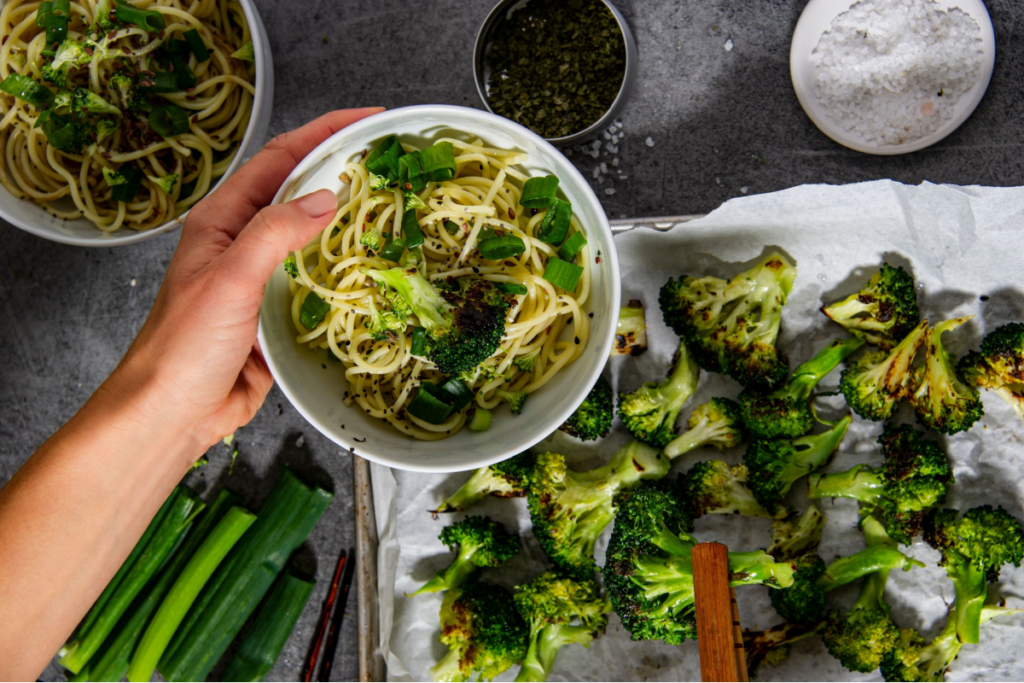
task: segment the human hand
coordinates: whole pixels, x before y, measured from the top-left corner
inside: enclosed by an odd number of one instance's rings
[[[267,206],[295,165],[330,135],[356,121],[383,110],[373,108],[334,111],[298,129],[275,138],[218,189],[195,205],[186,218],[180,241],[148,319],[112,378],[112,384],[128,383],[133,389],[144,383],[149,390],[129,393],[145,396],[142,407],[152,419],[175,420],[204,449],[251,420],[274,382],[256,341],[258,315],[267,281],[289,252],[300,248],[332,221],[338,204],[334,194],[324,189],[283,204]]]

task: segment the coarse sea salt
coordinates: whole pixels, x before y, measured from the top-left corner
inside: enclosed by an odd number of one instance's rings
[[[981,30],[973,18],[956,7],[945,12],[934,0],[862,0],[835,18],[813,51],[818,98],[830,119],[846,131],[876,145],[899,145],[919,139],[932,133],[953,116],[955,104],[980,80],[983,57]]]

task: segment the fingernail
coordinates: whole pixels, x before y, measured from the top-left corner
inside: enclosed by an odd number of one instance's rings
[[[313,218],[319,217],[337,211],[337,199],[333,192],[327,189],[323,189],[303,196],[294,201],[295,205]]]

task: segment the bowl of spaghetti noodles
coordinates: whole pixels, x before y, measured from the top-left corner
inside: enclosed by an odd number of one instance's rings
[[[207,0],[133,4],[123,0],[7,0],[0,15],[0,217],[19,228],[51,240],[81,246],[111,246],[133,243],[180,227],[187,210],[254,153],[266,135],[273,92],[272,64],[265,30],[251,0]]]
[[[352,453],[395,468],[434,472],[466,470],[497,462],[531,447],[558,428],[583,401],[603,370],[613,341],[620,295],[618,264],[608,221],[595,194],[570,161],[540,136],[509,120],[477,109],[425,104],[371,116],[333,135],[300,163],[274,199],[280,203],[326,187],[337,194],[340,203],[334,223],[302,250],[294,253],[273,276],[265,291],[258,338],[270,369],[285,395],[318,430]]]

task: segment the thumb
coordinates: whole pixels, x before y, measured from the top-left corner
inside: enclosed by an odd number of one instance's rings
[[[274,270],[286,257],[289,252],[299,249],[308,243],[312,237],[326,228],[332,222],[337,210],[337,198],[330,190],[322,189],[286,203],[269,206],[260,210],[221,256],[229,273],[250,282],[258,282],[260,287],[266,284]]]

